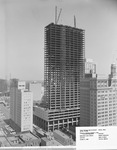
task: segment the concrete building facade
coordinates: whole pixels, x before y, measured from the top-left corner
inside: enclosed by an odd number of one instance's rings
[[[25,82],[19,81],[17,79],[13,79],[11,82],[10,93],[10,117],[12,121],[12,125],[17,128],[18,131],[28,131],[28,130],[32,131],[33,117],[33,97],[32,92],[29,91],[25,89]]]
[[[93,61],[92,59],[85,59],[85,74],[91,74],[89,73],[96,74],[96,65]]]
[[[97,75],[87,78],[82,79],[81,81],[81,85],[80,92],[81,90],[80,108],[80,126],[113,126],[117,125],[117,78],[115,77],[111,78],[107,76],[104,77]]]
[[[111,69],[110,78],[112,78],[116,76],[117,76],[117,64],[116,63],[112,63],[114,64],[111,64]]]
[[[48,115],[48,120],[45,120],[47,125],[45,128],[48,130],[52,130],[60,128],[69,126],[70,125],[78,125],[79,121],[80,113],[80,80],[84,75],[85,68],[84,63],[84,30],[68,26],[60,25],[52,23],[45,27],[45,50],[44,57],[45,55],[44,70],[44,98],[42,104],[41,102],[41,107],[42,107],[49,112]],[[34,113],[34,119],[35,125],[39,123],[35,120],[43,120],[40,115],[35,112]],[[37,108],[35,109],[39,109],[41,108]],[[47,112],[46,110],[45,113]]]

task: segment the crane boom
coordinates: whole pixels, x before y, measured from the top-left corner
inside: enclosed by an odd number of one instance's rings
[[[56,25],[58,23],[62,10],[62,8],[61,8],[57,19],[56,21]]]
[[[76,18],[74,14],[74,26],[76,29]]]
[[[57,24],[57,5],[55,8],[55,24]]]

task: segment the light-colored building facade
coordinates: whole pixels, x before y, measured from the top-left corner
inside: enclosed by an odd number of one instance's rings
[[[111,64],[111,69],[110,78],[112,78],[116,76],[117,76],[117,64],[116,63],[112,63],[114,64]]]
[[[32,131],[33,127],[32,129],[33,121],[33,97],[32,92],[31,92],[26,89],[25,88],[25,82],[19,81],[15,79],[14,78],[11,82],[10,95],[10,113],[11,119],[13,122],[11,123],[15,124],[13,126],[15,127],[15,125],[17,126],[20,128],[17,130],[22,131],[28,131],[28,130]]]
[[[81,94],[80,105],[80,126],[113,126],[117,125],[117,79],[115,75],[113,78],[111,78],[107,76],[102,76],[96,75],[91,77],[91,76],[87,78],[83,78],[81,81],[81,85],[80,90]]]
[[[33,97],[32,92],[26,91],[28,90],[24,90],[22,91],[21,92],[21,131],[29,131],[27,130],[33,131],[33,124],[32,126],[33,122]]]
[[[91,74],[89,73],[96,74],[96,65],[93,61],[92,59],[85,59],[85,74]]]

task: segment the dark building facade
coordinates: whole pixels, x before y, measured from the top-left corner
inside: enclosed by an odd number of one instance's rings
[[[68,26],[60,25],[52,23],[45,27],[45,50],[44,57],[45,55],[44,70],[44,99],[41,105],[41,107],[48,109],[49,113],[48,118],[46,124],[48,125],[48,129],[53,130],[61,127],[65,127],[71,125],[77,125],[79,120],[80,114],[80,80],[84,75],[85,68],[84,63],[85,52],[84,41],[84,30]],[[34,117],[40,117],[35,114],[33,118],[38,119]],[[54,116],[53,118],[49,117],[50,115]]]
[[[7,80],[3,79],[0,79],[0,94],[7,92],[7,83],[8,85]]]

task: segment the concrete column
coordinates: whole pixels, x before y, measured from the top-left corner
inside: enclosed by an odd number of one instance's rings
[[[68,124],[67,125],[68,130],[69,128],[69,119],[67,119]]]

